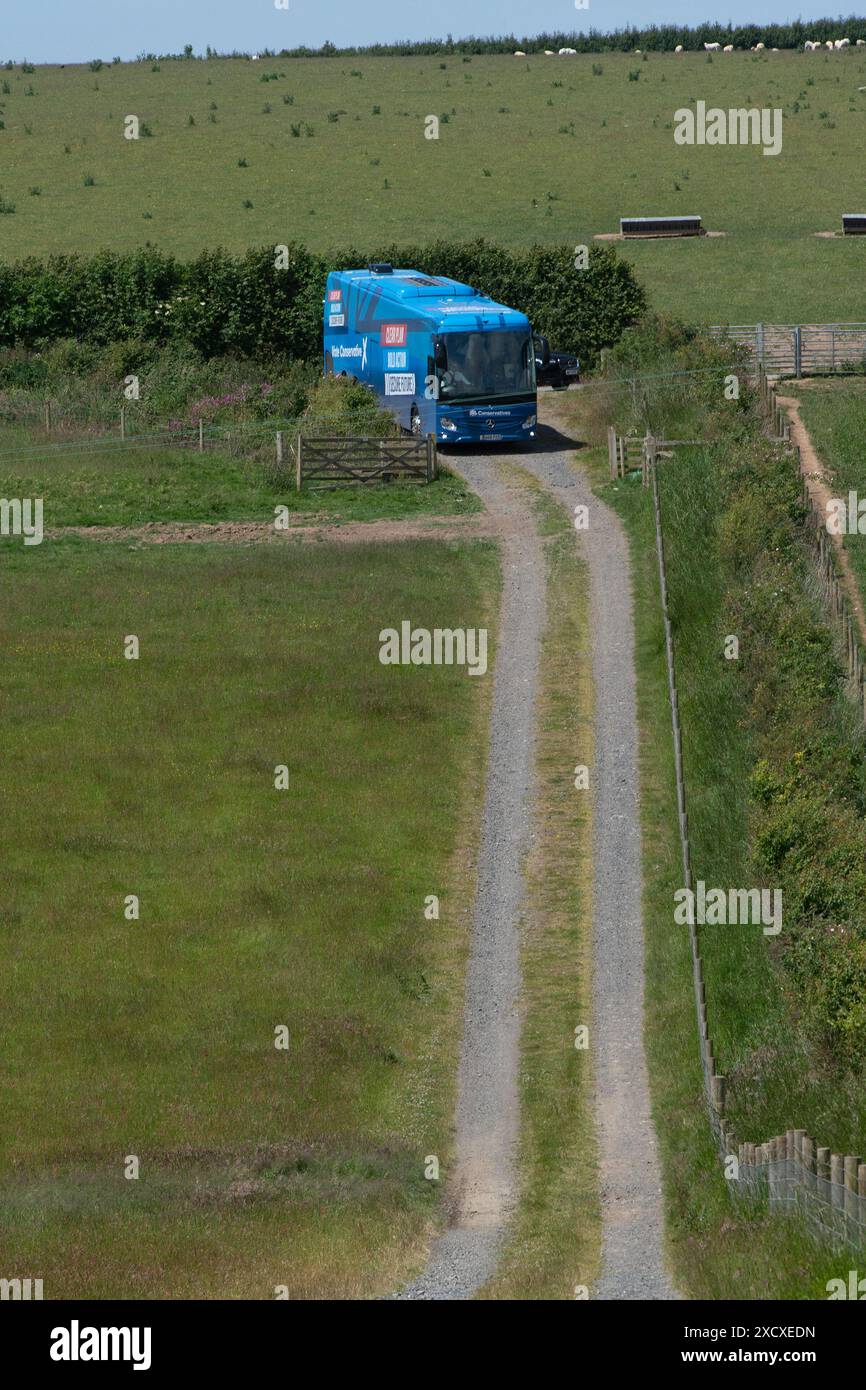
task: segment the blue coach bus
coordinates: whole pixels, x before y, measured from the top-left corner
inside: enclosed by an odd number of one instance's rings
[[[369,385],[406,430],[422,435],[433,434],[438,442],[525,441],[535,437],[537,418],[535,345],[528,317],[454,280],[379,263],[362,270],[333,271],[329,274],[324,305],[324,372],[352,377]]]

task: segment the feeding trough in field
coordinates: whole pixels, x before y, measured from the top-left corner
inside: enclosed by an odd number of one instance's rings
[[[673,215],[675,216],[626,217],[620,219],[620,233],[623,239],[650,237],[698,236],[705,235],[700,216]]]

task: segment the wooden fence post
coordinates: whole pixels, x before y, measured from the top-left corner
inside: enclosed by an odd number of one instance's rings
[[[815,1166],[814,1147],[813,1141],[810,1136],[804,1134],[801,1147],[801,1162],[804,1173],[806,1190],[811,1194],[814,1187]]]
[[[302,437],[299,432],[297,439],[296,452],[296,490],[301,491],[302,473]]]
[[[283,438],[283,431],[276,431],[276,464],[278,469],[282,469],[284,461]]]
[[[51,408],[51,404],[50,400],[45,400],[45,425],[46,433],[50,435],[52,427]]]
[[[845,1189],[844,1206],[846,1222],[856,1223],[858,1217],[857,1184],[858,1179],[859,1157],[848,1155],[844,1157],[844,1177]]]
[[[844,1193],[844,1169],[843,1156],[831,1151],[830,1161],[831,1202],[833,1210],[844,1211],[845,1202]]]
[[[204,447],[203,426],[203,420],[200,418],[198,422],[198,430],[199,442],[198,444],[199,452],[202,452]]]
[[[610,472],[611,479],[614,480],[617,475],[617,454],[616,433],[615,429],[612,425],[608,427],[608,445]]]
[[[123,441],[126,437],[125,432],[125,407],[122,406],[120,410],[120,436]]]
[[[657,455],[657,441],[648,431],[644,440],[642,465],[642,479],[644,488],[648,487],[649,483],[650,470],[655,468]]]

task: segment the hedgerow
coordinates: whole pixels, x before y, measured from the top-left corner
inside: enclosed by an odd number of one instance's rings
[[[578,353],[589,366],[603,347],[613,344],[645,309],[645,296],[630,267],[608,247],[591,247],[586,269],[575,270],[573,247],[541,245],[515,252],[481,239],[469,243],[435,242],[410,246],[349,247],[323,255],[293,243],[278,258],[274,247],[257,248],[240,255],[210,249],[188,263],[149,246],[130,253],[101,252],[92,256],[63,255],[0,266],[0,347],[41,348],[61,338],[102,345],[122,340],[187,342],[206,357],[238,353],[251,357],[280,355],[283,359],[312,359],[321,353],[322,303],[328,270],[382,261],[454,277],[529,315],[535,329],[548,335],[557,347]]]

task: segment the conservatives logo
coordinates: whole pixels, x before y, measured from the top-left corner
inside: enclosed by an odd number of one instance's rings
[[[151,1365],[151,1343],[152,1329],[148,1327],[101,1327],[87,1326],[81,1327],[78,1320],[73,1319],[69,1327],[55,1327],[51,1333],[50,1358],[55,1361],[116,1361],[132,1362],[134,1370],[148,1370]]]
[[[367,352],[368,340],[365,336],[360,345],[357,344],[349,346],[338,344],[333,347],[332,352],[334,359],[354,359],[361,358],[361,369],[365,371],[367,364]]]

